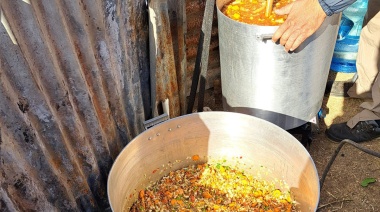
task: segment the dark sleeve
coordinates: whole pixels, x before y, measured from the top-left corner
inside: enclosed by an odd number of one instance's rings
[[[348,7],[356,1],[357,0],[318,0],[322,8],[326,14],[326,15],[330,16],[336,13],[338,13],[342,11]]]

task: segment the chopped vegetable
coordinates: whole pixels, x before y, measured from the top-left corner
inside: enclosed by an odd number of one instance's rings
[[[198,161],[200,159],[199,155],[193,155],[192,158],[193,161]]]
[[[296,211],[295,202],[291,197],[290,191],[286,190],[284,191],[276,187],[275,184],[260,180],[246,174],[238,169],[227,166],[222,163],[206,164],[191,165],[185,168],[170,172],[170,173],[144,190],[139,192],[138,198],[129,211],[260,211],[285,212]]]

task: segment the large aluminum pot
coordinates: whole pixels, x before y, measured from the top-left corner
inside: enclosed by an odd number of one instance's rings
[[[264,26],[250,25],[232,20],[222,13],[221,9],[229,0],[216,0],[217,8],[221,71],[223,102],[224,110],[248,114],[265,119],[285,129],[290,129],[300,126],[316,117],[321,107],[326,84],[339,26],[340,13],[326,18],[321,27],[298,48],[293,52],[289,53],[285,52],[284,47],[274,43],[270,40],[278,26]]]
[[[108,180],[108,197],[113,212],[126,211],[136,199],[138,191],[145,188],[151,182],[155,182],[170,171],[185,167],[195,162],[188,158],[196,154],[202,158],[200,162],[205,162],[210,158],[222,158],[228,161],[239,160],[245,165],[243,169],[248,173],[254,174],[266,167],[266,172],[271,174],[262,176],[269,180],[274,179],[283,180],[288,184],[296,199],[300,204],[301,211],[316,211],[319,200],[320,189],[318,176],[315,164],[305,148],[290,134],[274,124],[252,116],[239,113],[225,112],[203,112],[174,118],[151,128],[142,133],[127,145],[116,159],[110,172]],[[168,163],[173,166],[168,170]]]

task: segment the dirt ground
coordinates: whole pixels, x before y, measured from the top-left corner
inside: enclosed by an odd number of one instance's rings
[[[322,212],[335,211],[380,211],[380,158],[372,156],[348,144],[345,144],[338,155],[330,169],[321,189],[318,211]],[[325,131],[331,124],[344,122],[348,120],[360,110],[359,106],[363,100],[333,96],[329,94],[326,94],[323,101],[322,109],[326,114],[325,118],[320,119],[319,127],[319,131],[314,131],[312,135],[313,139],[309,151],[318,171],[320,178],[330,159],[336,150],[339,144],[331,141],[325,135]],[[204,105],[214,111],[223,110],[221,103],[221,93],[219,89],[211,89],[206,92]],[[329,80],[342,81],[350,80],[354,74],[338,73],[330,71]],[[363,143],[361,144],[365,147],[375,151],[380,152],[380,139]],[[362,186],[361,182],[368,178],[375,178],[376,182],[368,184],[367,188]]]

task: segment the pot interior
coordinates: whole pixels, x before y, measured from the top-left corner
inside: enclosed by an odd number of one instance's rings
[[[151,128],[142,133],[127,145],[119,155],[112,167],[108,180],[108,195],[110,204],[113,211],[128,211],[130,207],[137,198],[138,191],[159,179],[170,171],[185,167],[195,162],[190,159],[194,155],[199,155],[201,159],[195,163],[203,163],[212,160],[224,159],[233,165],[237,160],[246,173],[253,174],[262,173],[264,166],[266,174],[260,175],[266,180],[270,181],[274,179],[286,181],[295,199],[299,204],[300,211],[316,211],[319,200],[319,180],[315,165],[307,151],[297,139],[281,128],[267,121],[245,114],[226,112],[204,112],[187,115],[172,119]]]

